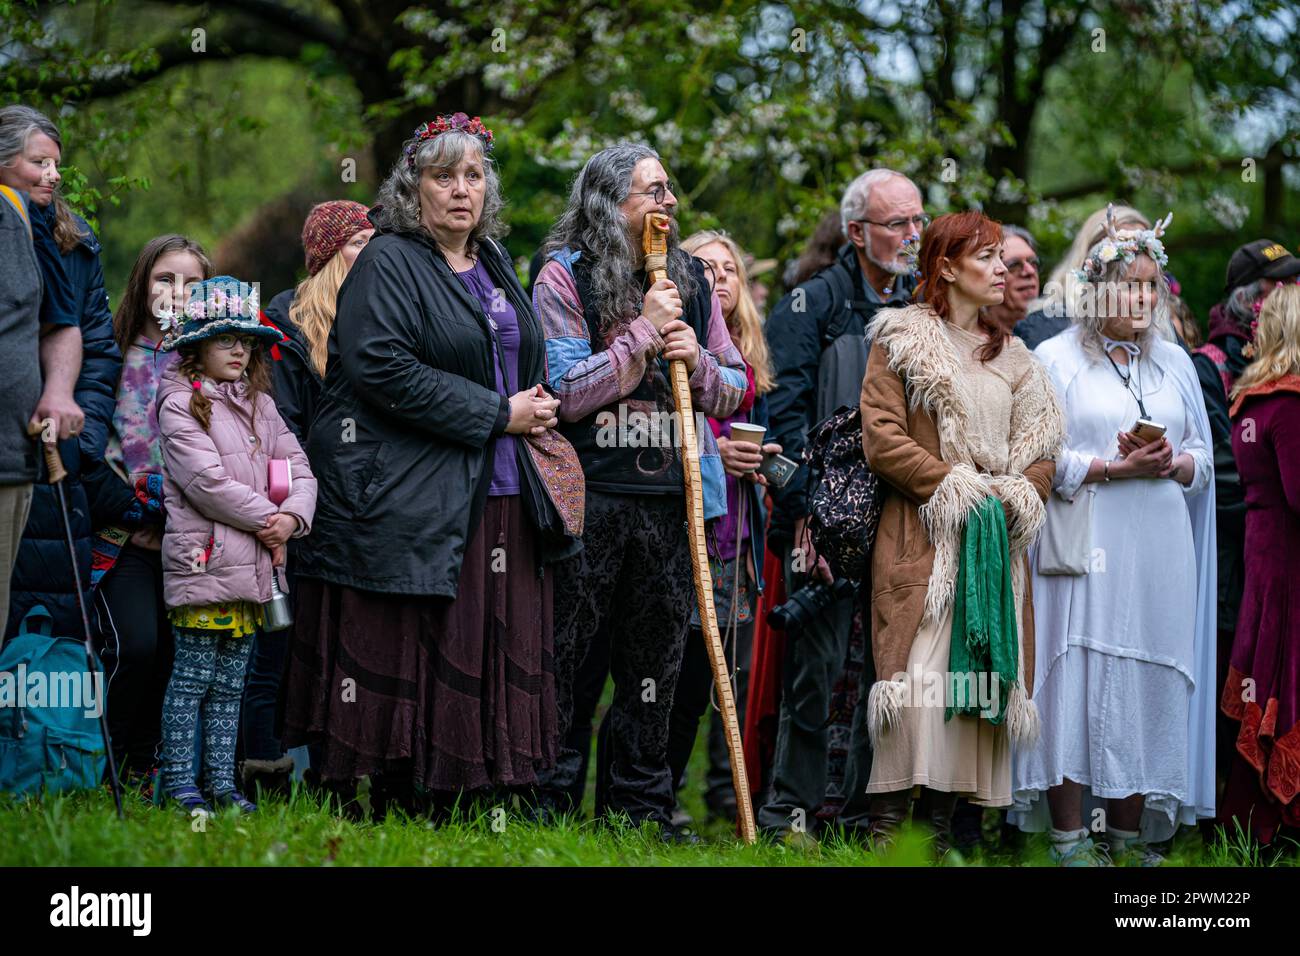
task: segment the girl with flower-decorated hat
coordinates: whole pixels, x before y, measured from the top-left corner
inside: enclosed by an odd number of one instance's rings
[[[164,337],[163,350],[179,352],[180,361],[165,371],[156,402],[165,472],[166,531],[163,540],[164,598],[175,634],[175,660],[163,707],[162,785],[165,795],[189,810],[210,808],[196,784],[192,767],[195,727],[202,712],[204,787],[212,803],[251,812],[257,807],[237,790],[234,775],[240,703],[252,641],[262,622],[261,606],[272,598],[272,577],[284,591],[283,568],[287,539],[307,534],[315,510],[316,482],[300,445],[277,411],[270,395],[269,363],[264,349],[281,340],[281,333],[261,317],[256,288],[226,275],[193,285],[181,321]],[[287,458],[293,480],[287,497],[277,506],[269,496],[269,461]]]

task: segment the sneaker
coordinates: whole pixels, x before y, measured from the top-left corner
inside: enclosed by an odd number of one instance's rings
[[[207,813],[211,813],[212,809],[199,790],[191,785],[165,791],[164,796],[167,801],[175,805],[190,816],[194,810],[201,810]]]
[[[1129,867],[1159,867],[1164,863],[1166,858],[1146,843],[1139,840],[1125,841],[1123,846],[1116,848],[1114,855],[1114,865]]]
[[[670,817],[670,822],[673,828],[679,828],[688,827],[695,822],[693,817],[682,807],[680,803],[676,803]]]
[[[248,799],[239,790],[231,790],[212,794],[212,802],[219,808],[235,807],[243,814],[253,813],[257,811],[257,805]]]
[[[1053,844],[1048,851],[1053,862],[1059,867],[1106,867],[1113,866],[1105,843],[1094,843],[1090,837],[1086,837],[1063,853]]]
[[[783,845],[794,850],[812,852],[820,849],[820,843],[816,837],[806,831],[790,829],[784,832],[781,839]]]
[[[671,824],[666,826],[660,825],[660,836],[663,842],[670,845],[689,846],[699,845],[703,843],[702,838],[688,825],[677,825]]]

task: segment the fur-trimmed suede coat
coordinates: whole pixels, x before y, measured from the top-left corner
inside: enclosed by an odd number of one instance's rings
[[[1020,625],[1021,673],[1008,705],[1007,728],[1013,739],[1027,741],[1037,736],[1037,714],[1033,703],[1034,629],[1026,551],[1042,527],[1063,432],[1063,418],[1051,381],[1042,366],[1029,356],[1029,369],[1012,396],[1009,472],[998,476],[981,472],[974,463],[968,438],[972,427],[961,359],[936,313],[926,305],[879,311],[873,326],[874,339],[861,392],[864,454],[871,468],[887,486],[872,561],[872,646],[877,678],[868,697],[868,725],[873,741],[901,715],[907,684],[891,678],[906,671],[913,640],[923,623],[942,620],[953,600],[963,533],[969,511],[992,492],[1001,498],[1007,515],[1013,586]],[[1011,336],[1004,348],[1025,351],[1024,343]]]

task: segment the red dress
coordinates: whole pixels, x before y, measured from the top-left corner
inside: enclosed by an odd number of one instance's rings
[[[1290,375],[1258,387],[1239,397],[1233,407],[1233,449],[1246,495],[1245,586],[1221,707],[1227,716],[1241,722],[1220,816],[1232,836],[1235,820],[1262,843],[1272,842],[1280,825],[1300,827],[1300,623],[1300,376]]]

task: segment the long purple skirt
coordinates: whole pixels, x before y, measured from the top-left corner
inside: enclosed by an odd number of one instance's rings
[[[424,789],[445,791],[535,784],[538,770],[552,766],[557,748],[556,698],[554,685],[551,574],[539,578],[534,531],[518,496],[490,497],[481,521],[465,553],[457,599],[377,593],[307,578],[298,578],[286,713],[285,745],[320,744],[322,780],[347,782],[375,772],[405,776]]]

